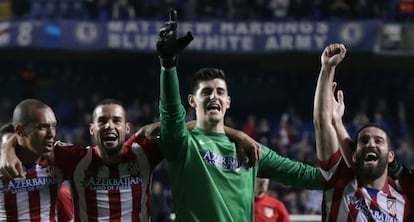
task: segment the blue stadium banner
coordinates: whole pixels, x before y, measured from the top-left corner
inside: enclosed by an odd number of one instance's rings
[[[257,22],[196,21],[179,23],[179,32],[191,31],[195,38],[187,50],[203,52],[255,54],[287,52],[291,51],[306,52],[322,52],[323,47],[331,43],[343,43],[347,46],[348,50],[362,52],[373,52],[380,30],[380,25],[379,21],[319,22],[293,21],[281,22],[266,21]],[[79,21],[58,20],[54,21],[0,21],[0,48],[19,48],[62,49],[79,51],[98,50],[123,50],[145,52],[154,52],[159,30],[163,22],[143,20],[97,22],[89,21]]]

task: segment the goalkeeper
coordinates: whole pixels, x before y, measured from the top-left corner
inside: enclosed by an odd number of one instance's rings
[[[196,117],[196,127],[192,130],[188,130],[185,124],[186,113],[181,100],[177,70],[177,56],[193,39],[191,33],[177,40],[177,24],[175,11],[170,11],[170,19],[160,31],[157,49],[161,64],[160,89],[161,151],[167,160],[169,180],[176,217],[175,221],[213,221],[238,222],[254,220],[254,189],[256,176],[270,178],[284,184],[309,189],[322,189],[322,181],[319,169],[311,166],[282,157],[267,147],[261,145],[263,156],[255,167],[246,166],[243,161],[238,160],[235,145],[224,133],[224,120],[226,112],[230,107],[231,101],[228,90],[224,72],[219,69],[210,67],[201,69],[193,76],[192,92],[188,96],[188,101],[191,107],[195,109]]]

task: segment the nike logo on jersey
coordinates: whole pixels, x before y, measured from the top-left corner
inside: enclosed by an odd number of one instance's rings
[[[200,145],[204,145],[214,142],[211,140],[199,140]]]

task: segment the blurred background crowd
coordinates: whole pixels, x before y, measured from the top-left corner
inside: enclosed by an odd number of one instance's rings
[[[35,50],[28,52],[21,50],[0,50],[0,124],[9,122],[14,107],[21,99],[31,97],[39,98],[52,106],[58,118],[58,139],[78,144],[90,144],[88,128],[93,108],[101,99],[110,98],[121,100],[126,108],[128,118],[135,130],[144,125],[158,120],[159,65],[156,53],[118,52],[98,52],[78,53]],[[320,64],[320,53],[286,53],[274,55],[222,55],[194,53],[183,53],[179,60],[179,73],[182,77],[181,88],[184,102],[187,94],[191,74],[204,66],[215,66],[224,70],[228,78],[232,105],[226,120],[226,125],[242,130],[255,139],[273,149],[281,155],[316,166],[315,140],[312,119],[313,95]],[[371,19],[409,23],[414,19],[414,1],[396,0],[329,0],[229,0],[225,1],[209,0],[19,0],[0,0],[0,19],[81,19],[85,20],[138,19],[164,19],[168,7],[173,6],[179,9],[181,18],[188,20],[218,19],[225,20],[325,20],[350,19]],[[414,119],[412,114],[414,110],[414,69],[412,57],[398,57],[376,56],[369,53],[349,54],[337,70],[338,88],[344,89],[346,108],[345,121],[352,137],[359,127],[369,122],[381,125],[390,132],[397,159],[414,169],[413,134]],[[290,214],[319,214],[322,195],[320,191],[308,191],[280,185],[276,182],[271,182],[270,193],[284,202]],[[154,174],[153,183],[154,221],[166,221],[173,209],[170,199],[165,163],[161,163]],[[193,112],[185,103],[189,120],[195,119]]]
[[[414,10],[413,2],[409,0],[224,0],[107,0],[0,0],[0,10],[1,18],[7,19],[12,18],[19,19],[23,18],[40,19],[54,19],[58,18],[73,19],[97,19],[101,20],[114,19],[131,19],[140,18],[159,19],[164,17],[167,8],[174,7],[180,11],[180,18],[189,20],[216,19],[242,20],[249,19],[261,20],[266,19],[288,20],[293,19],[319,20],[332,19],[381,19],[389,21],[412,21]]]

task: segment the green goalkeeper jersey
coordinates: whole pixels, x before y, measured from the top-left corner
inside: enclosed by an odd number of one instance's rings
[[[246,221],[252,222],[254,218],[254,189],[256,176],[270,178],[284,184],[309,189],[322,189],[322,180],[319,169],[302,163],[290,160],[279,155],[267,147],[262,145],[263,157],[255,168],[248,168],[241,164],[237,156],[235,144],[223,133],[212,133],[196,127],[192,132],[186,128],[186,114],[180,98],[178,80],[176,69],[172,69],[168,73],[161,70],[160,91],[161,150],[168,162],[168,175],[176,217],[175,221],[241,222]]]

